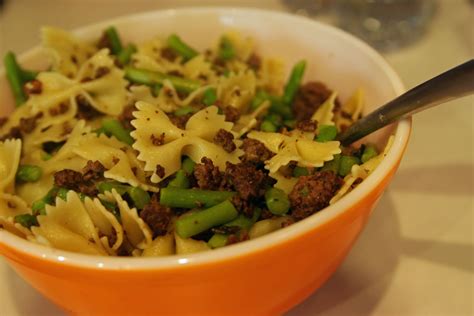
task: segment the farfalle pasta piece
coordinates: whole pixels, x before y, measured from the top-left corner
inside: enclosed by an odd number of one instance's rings
[[[12,218],[18,215],[23,214],[27,214],[31,213],[31,209],[30,209],[25,201],[16,195],[5,193],[0,193],[0,218]]]
[[[174,234],[170,233],[163,236],[159,236],[153,240],[150,246],[143,251],[142,256],[145,257],[157,257],[170,255],[175,254],[175,239]]]
[[[185,77],[198,80],[203,80],[206,82],[216,82],[217,76],[215,72],[212,68],[212,64],[208,61],[206,59],[204,55],[198,55],[187,62],[183,66],[182,71]]]
[[[237,109],[242,113],[246,112],[251,101],[255,94],[257,85],[257,79],[253,71],[248,70],[248,71],[241,72],[236,74],[232,74],[228,77],[220,77],[217,83],[217,91],[218,99],[226,106],[231,106]]]
[[[69,191],[67,195],[67,200],[65,201],[57,197],[55,206],[46,205],[46,215],[37,216],[39,227],[32,227],[32,232],[36,235],[40,235],[47,239],[55,248],[83,253],[107,255],[98,235],[98,231],[84,205],[81,201],[77,193],[73,191]]]
[[[136,208],[130,208],[127,202],[123,200],[121,196],[113,189],[112,193],[107,192],[107,195],[113,194],[112,195],[116,202],[120,212],[120,216],[124,232],[126,236],[128,241],[136,248],[142,250],[148,248],[152,243],[153,237],[152,239],[153,234],[148,226],[138,215]]]
[[[243,135],[255,127],[258,123],[257,118],[267,112],[271,104],[268,100],[262,103],[256,110],[251,113],[246,115],[242,115],[235,125],[234,124],[233,130],[237,133],[239,137]]]
[[[69,78],[59,73],[53,72],[44,72],[40,73],[37,79],[42,83],[43,90],[41,94],[34,95],[28,100],[27,104],[31,104],[37,111],[48,109],[61,103],[68,101],[72,104],[77,104],[76,97],[80,96],[85,99],[88,103],[98,111],[105,114],[116,116],[122,113],[123,109],[128,103],[127,82],[124,78],[124,72],[116,67],[113,60],[108,53],[108,49],[103,49],[93,56],[82,65],[74,79]]]
[[[317,109],[313,115],[312,114],[311,120],[319,122],[318,123],[318,130],[321,125],[335,125],[334,119],[334,115],[335,101],[337,96],[337,92],[333,92],[327,100]]]
[[[139,110],[133,113],[136,119],[131,124],[137,129],[130,134],[136,140],[132,147],[139,152],[138,159],[145,161],[145,171],[153,171],[151,181],[157,183],[181,168],[181,155],[187,155],[194,161],[200,161],[204,157],[210,158],[220,169],[225,169],[226,162],[238,163],[242,151],[237,149],[230,153],[226,152],[222,147],[213,143],[213,139],[220,129],[228,131],[232,130],[233,123],[225,121],[225,117],[218,114],[218,109],[214,106],[207,107],[192,116],[187,123],[185,129],[183,130],[174,125],[163,111],[153,105],[143,102],[139,102],[135,105]],[[163,145],[153,146],[153,137],[163,137]],[[162,178],[155,172],[158,165],[165,169],[165,173]],[[238,148],[239,142],[235,141]]]
[[[276,188],[283,190],[286,194],[290,193],[297,182],[299,178],[293,177],[287,177],[283,175],[279,170],[278,172],[274,173],[270,173],[269,176],[277,181],[274,186]]]
[[[259,79],[258,84],[259,88],[261,88],[273,94],[277,95],[281,95],[283,92],[283,88],[285,80],[285,69],[283,61],[279,59],[273,58],[263,58],[261,66],[258,72],[258,77]]]
[[[5,140],[4,142],[0,142],[0,193],[15,193],[15,178],[16,174],[20,161],[21,154],[22,144],[21,140],[15,139],[13,140]]]
[[[71,34],[63,30],[50,27],[45,27],[41,29],[43,46],[51,53],[53,61],[53,70],[54,70],[70,78],[75,77],[81,65],[95,53],[96,49],[94,46],[78,39]]]
[[[364,108],[364,94],[362,89],[357,89],[355,93],[351,96],[347,102],[342,105],[341,109],[337,112],[336,117],[336,125],[339,130],[344,126],[348,126],[357,120],[358,120],[362,113],[362,109]],[[341,113],[345,113],[344,115]]]
[[[21,238],[29,239],[29,238],[33,237],[33,235],[31,231],[27,228],[15,222],[13,217],[8,217],[8,218],[0,216],[0,229],[4,229],[9,232],[14,234]]]
[[[264,144],[266,148],[275,153],[275,156],[265,162],[265,168],[272,173],[276,173],[281,167],[286,165],[291,161],[296,161],[300,167],[321,167],[325,162],[333,159],[335,155],[341,152],[339,141],[333,141],[322,143],[313,141],[314,134],[310,133],[301,133],[297,131],[293,131],[290,135],[286,135],[279,133],[270,133],[253,131],[248,134],[248,138],[256,139]]]

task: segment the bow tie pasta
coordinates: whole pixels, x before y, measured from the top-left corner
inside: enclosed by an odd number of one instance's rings
[[[50,57],[51,65],[47,70],[37,72],[21,68],[12,53],[6,56],[7,73],[18,108],[7,118],[0,118],[0,228],[40,245],[89,255],[153,257],[207,251],[261,236],[313,215],[346,195],[371,174],[389,151],[390,144],[379,154],[380,148],[372,144],[344,147],[336,140],[337,134],[361,116],[364,104],[362,91],[358,90],[347,102],[341,102],[334,91],[318,81],[301,82],[307,62],[299,61],[287,76],[282,60],[259,55],[253,39],[232,31],[224,34],[206,50],[194,48],[177,35],[159,36],[141,44],[123,42],[115,28],[110,26],[96,41],[83,41],[65,31],[45,27],[42,32],[43,44]]]

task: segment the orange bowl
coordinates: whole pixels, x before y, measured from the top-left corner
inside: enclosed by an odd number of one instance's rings
[[[283,313],[302,301],[325,282],[342,262],[365,225],[378,200],[397,169],[407,144],[411,127],[411,120],[404,120],[370,136],[370,140],[383,146],[389,134],[395,134],[394,142],[386,157],[375,171],[355,189],[336,203],[300,222],[260,238],[205,253],[157,258],[122,258],[89,256],[52,249],[29,242],[0,229],[0,251],[15,270],[34,287],[55,303],[71,314],[104,315],[139,315],[144,314],[185,315],[271,315]],[[260,54],[281,57],[289,65],[302,58],[309,60],[306,79],[318,79],[339,92],[340,99],[345,100],[355,88],[361,87],[366,91],[367,112],[403,92],[403,85],[395,73],[375,51],[355,38],[335,28],[304,18],[281,13],[251,9],[207,8],[189,8],[176,10],[157,11],[120,18],[80,29],[75,33],[84,39],[95,38],[109,25],[115,25],[125,40],[140,41],[151,37],[157,33],[165,35],[174,32],[181,35],[195,47],[204,48],[212,44],[209,39],[216,38],[227,29],[232,28],[254,37]],[[3,71],[0,75],[0,91],[3,104],[0,115],[5,115],[13,109],[13,103]],[[21,62],[30,67],[45,67],[45,58],[37,47],[21,57]]]

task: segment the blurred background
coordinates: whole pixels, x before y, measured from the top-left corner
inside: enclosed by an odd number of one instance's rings
[[[287,315],[303,315],[473,315],[474,280],[473,187],[474,175],[473,144],[474,100],[472,96],[448,103],[417,115],[413,118],[414,129],[407,153],[389,190],[382,198],[367,227],[345,262],[328,283]],[[294,13],[342,28],[356,35],[381,52],[409,88],[474,57],[474,0],[215,0],[133,0],[0,0],[0,55],[9,50],[20,53],[39,43],[39,28],[45,24],[70,29],[109,18],[139,12],[188,6],[203,6],[250,7]],[[63,315],[59,311],[25,283],[0,259],[0,315]]]

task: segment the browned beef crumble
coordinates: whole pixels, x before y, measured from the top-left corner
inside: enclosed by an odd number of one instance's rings
[[[121,123],[124,127],[125,128],[129,130],[133,130],[135,129],[133,125],[132,126],[131,121],[135,119],[134,115],[133,117],[133,112],[137,110],[136,109],[134,105],[129,105],[125,107],[124,108],[122,112],[119,116],[118,118]]]
[[[172,76],[179,77],[184,77],[184,76],[180,71],[176,70],[172,70],[172,71],[167,72],[167,74]]]
[[[252,53],[252,55],[248,58],[247,63],[249,67],[256,71],[257,71],[260,69],[262,61],[261,58],[258,54],[254,53]]]
[[[191,113],[189,114],[184,115],[180,116],[177,116],[173,114],[168,114],[168,116],[172,123],[176,126],[181,129],[185,129],[187,123],[193,114]]]
[[[64,103],[61,103],[57,106],[49,109],[49,114],[52,116],[57,116],[65,113],[69,110],[69,106],[68,104],[63,102]]]
[[[165,134],[166,133],[162,133],[161,135],[157,137],[153,134],[152,134],[150,138],[154,146],[160,146],[164,144]]]
[[[34,79],[25,83],[23,88],[27,95],[37,94],[41,94],[42,92],[42,82],[38,80]]]
[[[270,219],[276,217],[273,213],[271,213],[268,209],[264,208],[261,213],[260,218],[262,220],[266,219]]]
[[[298,121],[296,125],[296,129],[298,129],[304,132],[312,132],[316,131],[317,127],[318,126],[317,121],[309,120],[311,119],[307,120],[306,119],[304,120]]]
[[[215,144],[222,146],[225,151],[229,153],[233,152],[236,148],[236,146],[234,142],[234,136],[232,133],[225,130],[221,128],[216,134],[213,140]]]
[[[98,79],[105,76],[110,73],[110,69],[107,67],[98,67],[96,71],[94,76],[96,80],[97,79]]]
[[[222,109],[225,116],[225,121],[232,122],[234,123],[238,121],[240,117],[240,113],[239,110],[231,106],[227,106]]]
[[[221,226],[217,227],[211,228],[212,233],[219,234],[235,234],[239,232],[241,228],[237,226]]]
[[[321,82],[308,82],[300,87],[293,102],[292,107],[293,114],[294,114],[297,121],[307,120],[311,118],[314,113],[324,102],[331,95],[331,91]]]
[[[111,50],[111,44],[107,35],[106,32],[103,32],[102,36],[101,36],[96,45],[98,49],[102,49],[107,48],[110,50]]]
[[[161,178],[163,178],[165,175],[165,168],[162,166],[158,164],[156,167],[156,171],[155,169],[157,175]]]
[[[266,148],[264,144],[259,141],[254,139],[247,138],[243,140],[241,148],[244,152],[244,156],[240,157],[243,162],[259,163],[270,159],[274,155],[271,151]]]
[[[265,188],[268,183],[268,176],[263,171],[256,168],[256,166],[250,163],[243,163],[233,164],[227,161],[226,165],[225,176],[225,185],[231,187],[244,199],[256,198],[261,196],[265,193]]]
[[[89,160],[86,165],[82,170],[83,174],[83,180],[86,181],[95,180],[95,181],[103,179],[103,175],[106,170],[106,168],[99,162],[101,161],[93,161]]]
[[[166,47],[162,49],[161,49],[160,53],[161,57],[165,59],[170,61],[174,61],[177,57],[177,55],[171,48],[167,47]]]
[[[171,208],[164,206],[159,203],[159,194],[154,194],[151,199],[149,203],[145,205],[143,209],[140,213],[140,217],[146,222],[153,232],[153,238],[165,235],[166,233],[173,214]]]
[[[235,234],[232,234],[228,236],[226,245],[229,245],[244,241],[249,240],[249,236],[247,231],[243,230],[242,230]]]
[[[8,118],[6,117],[0,117],[0,128],[1,128],[8,122]]]
[[[211,159],[204,157],[201,159],[201,163],[196,164],[194,170],[193,174],[199,188],[203,189],[212,190],[216,190],[220,188],[223,178],[221,173],[218,167],[214,165]]]
[[[91,120],[97,117],[102,115],[102,113],[101,113],[94,108],[83,95],[78,95],[76,98],[76,102],[78,107],[77,111],[76,118],[81,119],[87,120]]]
[[[231,198],[231,202],[239,213],[243,214],[248,217],[252,217],[253,215],[254,210],[254,206],[252,202],[248,199],[243,198],[238,194]]]
[[[291,206],[291,215],[297,220],[303,219],[328,206],[331,199],[343,184],[343,179],[331,171],[322,171],[309,176],[302,176],[298,178],[298,181],[289,195]]]
[[[54,182],[56,186],[66,188],[72,190],[78,190],[78,188],[79,184],[83,182],[83,177],[81,173],[73,170],[68,169],[64,169],[64,170],[59,171],[54,174]]]
[[[43,114],[44,113],[40,112],[34,116],[27,118],[21,118],[20,120],[19,127],[21,131],[22,132],[26,134],[33,132],[37,125],[37,120],[43,117]]]

